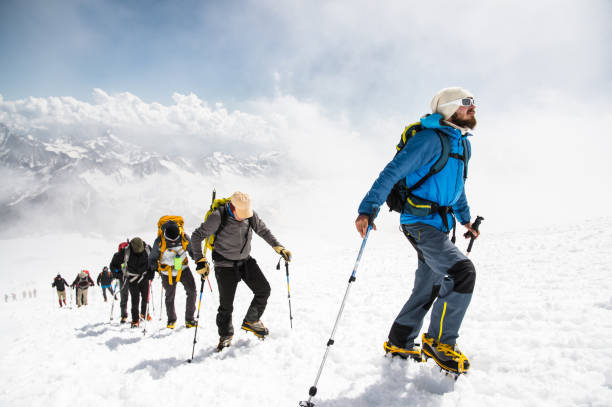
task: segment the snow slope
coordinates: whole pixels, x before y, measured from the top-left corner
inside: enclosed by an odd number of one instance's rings
[[[37,287],[38,298],[2,303],[0,345],[0,406],[62,406],[74,404],[78,395],[80,405],[150,406],[169,405],[244,406],[297,406],[298,401],[306,399],[322,357],[361,241],[348,223],[333,238],[311,239],[303,233],[274,232],[296,255],[290,267],[294,328],[289,327],[285,270],[275,271],[276,254],[258,238],[253,253],[270,281],[273,291],[263,320],[272,332],[265,342],[238,330],[232,347],[219,354],[212,351],[218,340],[214,323],[217,290],[204,289],[199,334],[194,363],[188,365],[194,331],[183,326],[173,331],[165,329],[165,317],[159,320],[160,279],[154,281],[155,312],[145,337],[141,330],[122,326],[109,320],[110,303],[103,303],[98,287],[90,291],[90,306],[79,309],[58,309],[51,281],[58,270],[71,282],[81,264],[89,264],[94,278],[117,246],[99,237],[63,235],[1,241],[1,254],[7,264],[19,265],[20,274],[3,272],[0,281],[5,292]],[[383,357],[382,345],[393,319],[411,290],[416,255],[394,226],[385,226],[372,233],[318,387],[316,406],[576,406],[612,406],[612,285],[611,278],[612,218],[545,229],[486,234],[487,224],[483,224],[484,235],[476,242],[472,255],[478,273],[476,290],[458,342],[473,364],[470,374],[455,382],[439,373],[432,363],[418,364]],[[241,283],[235,301],[234,323],[237,328],[250,300],[248,289]],[[177,289],[178,322],[184,308],[183,290]]]

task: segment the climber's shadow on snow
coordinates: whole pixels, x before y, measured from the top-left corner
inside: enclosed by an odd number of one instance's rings
[[[87,324],[80,328],[76,328],[77,334],[75,335],[79,338],[83,338],[90,337],[99,336],[103,334],[109,330],[109,326],[104,323],[97,323],[93,324]]]
[[[442,405],[444,398],[442,397],[432,400],[431,394],[436,394],[442,396],[446,393],[454,391],[455,384],[454,379],[439,372],[432,366],[420,366],[408,361],[399,360],[385,361],[381,366],[381,377],[377,382],[363,389],[359,396],[353,398],[349,397],[341,397],[320,403],[330,407],[367,407],[375,405],[394,406],[417,405]]]
[[[185,329],[187,329],[183,326],[182,326],[174,330],[165,328],[162,328],[158,330],[158,331],[151,334],[150,337],[155,339],[168,337],[172,335]]]
[[[127,370],[126,373],[133,373],[140,370],[148,370],[151,376],[155,381],[164,378],[169,371],[175,368],[188,365],[189,363],[187,359],[179,359],[175,357],[170,358],[165,358],[153,360],[145,360],[139,363],[135,366]],[[191,361],[192,364],[196,364],[201,362],[212,355],[216,353],[215,348],[210,348],[200,351]]]
[[[142,340],[142,337],[125,338],[119,337],[115,337],[106,341],[105,344],[112,351],[118,348],[119,346],[132,344],[138,342]]]
[[[199,351],[189,363],[187,359],[177,359],[176,357],[151,360],[145,360],[139,363],[135,366],[127,370],[126,373],[133,373],[140,370],[148,370],[151,376],[155,381],[164,378],[169,371],[175,368],[192,364],[196,364],[204,362],[208,358],[218,355],[218,359],[232,358],[237,356],[237,353],[242,349],[249,348],[251,344],[249,340],[241,339],[232,344],[230,348],[224,349],[221,353],[217,352],[215,347],[208,347]],[[118,340],[124,343],[133,343],[142,339],[140,338],[124,339],[118,338],[112,338]],[[116,343],[112,346],[116,348],[120,343]],[[107,346],[111,347],[107,342]]]
[[[171,369],[187,364],[186,360],[173,357],[171,358],[167,358],[155,360],[145,360],[141,362],[135,366],[127,370],[126,369],[126,373],[133,373],[140,370],[148,370],[151,376],[154,380],[158,380],[163,378]]]
[[[218,352],[214,346],[198,351],[190,363],[195,364],[202,362],[206,359],[210,357],[214,357],[215,359],[219,359],[234,358],[238,356],[237,353],[242,349],[248,348],[250,344],[249,340],[241,339],[232,343],[231,347],[225,348],[222,352]]]

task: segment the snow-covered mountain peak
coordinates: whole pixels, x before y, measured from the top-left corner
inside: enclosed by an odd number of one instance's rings
[[[3,178],[10,179],[0,190],[0,208],[16,222],[26,214],[31,218],[37,213],[44,214],[52,212],[60,216],[78,219],[85,217],[87,221],[95,219],[97,211],[100,219],[106,214],[120,208],[123,212],[156,212],[157,208],[168,206],[169,194],[175,197],[185,193],[193,183],[208,179],[217,184],[226,176],[247,179],[279,175],[280,152],[272,152],[246,157],[238,157],[218,150],[193,162],[177,153],[165,155],[125,141],[110,131],[88,137],[61,136],[50,139],[44,134],[39,138],[39,132],[29,133],[16,132],[0,123],[0,173]],[[171,208],[180,212],[190,205],[179,199]]]

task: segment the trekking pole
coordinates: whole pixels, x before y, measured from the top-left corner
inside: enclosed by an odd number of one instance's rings
[[[315,405],[311,400],[317,393],[317,385],[327,358],[330,348],[334,343],[334,336],[340,319],[345,306],[346,300],[348,296],[351,285],[356,279],[356,274],[369,234],[373,226],[373,221],[380,208],[375,207],[372,214],[370,214],[369,219],[368,226],[365,237],[363,239],[352,273],[349,279],[348,285],[344,295],[330,338],[327,343],[327,347],[320,366],[313,386],[309,390],[309,396],[308,401],[300,401],[299,406],[302,407],[314,407]]]
[[[289,309],[290,325],[292,329],[292,320],[293,320],[291,307],[290,294],[289,273],[289,268],[288,263],[289,262],[285,261],[286,275],[287,280],[288,296]],[[280,262],[283,257],[281,257],[278,262],[276,268],[278,270],[280,270]]]
[[[216,190],[213,186],[213,190],[211,204],[211,209],[213,204],[216,198]],[[207,277],[206,279],[208,283],[211,294],[213,292],[211,284],[209,279]],[[205,245],[204,250],[204,256],[206,255],[206,251],[207,249]]]
[[[195,350],[195,346],[197,342],[197,333],[199,325],[199,319],[201,304],[202,297],[205,281],[209,280],[202,275],[201,276],[201,283],[199,299],[198,304],[198,308],[196,320],[197,324],[195,328],[194,335],[193,345],[191,358],[186,361],[189,363],[191,363],[193,359]],[[212,198],[211,203],[211,209],[216,197],[216,190],[213,186]],[[207,248],[205,244],[203,251],[203,255],[205,258]],[[212,288],[209,281],[208,281],[209,287],[212,293]]]
[[[473,244],[476,238],[472,232],[468,230],[464,235],[465,238],[471,237],[467,250],[467,255],[468,257],[472,249]],[[475,231],[479,232],[479,227],[484,218],[480,216],[477,216],[477,217],[473,224],[472,223],[472,227]]]
[[[152,308],[152,312],[153,314],[155,313],[154,302],[155,304],[154,300],[153,289],[151,289],[150,296],[150,300]],[[151,283],[152,285],[152,280]]]
[[[146,328],[149,312],[149,302],[151,290],[151,280],[149,280],[148,283],[148,289],[147,300],[146,309],[145,307],[146,312],[144,318],[143,336],[146,335]]]
[[[164,288],[162,283],[160,294],[160,311],[159,318],[160,322],[162,320],[163,306],[163,292]]]
[[[69,309],[70,309],[74,308],[72,306],[73,292],[74,288],[71,287],[70,296],[70,302],[69,300],[70,305]]]
[[[110,321],[114,320],[113,319],[113,315],[115,299],[116,298],[115,296],[117,285],[117,281],[115,281],[115,284],[112,295],[113,296],[113,300],[111,306],[110,317]]]
[[[195,350],[195,346],[197,342],[197,332],[199,325],[200,308],[204,286],[205,279],[203,275],[201,278],[200,296],[199,294],[198,310],[196,319],[197,323],[196,327],[195,328],[192,352],[191,358],[186,361],[189,363],[191,363],[193,359]]]

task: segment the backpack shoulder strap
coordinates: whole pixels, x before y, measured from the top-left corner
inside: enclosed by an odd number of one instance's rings
[[[130,246],[128,245],[124,250],[124,263],[127,270],[127,264],[129,260],[130,254]]]
[[[216,233],[214,233],[217,237],[226,225],[229,217],[229,213],[228,212],[225,204],[219,206],[218,209],[220,213],[221,217],[221,221],[219,226],[215,232]]]
[[[468,153],[468,143],[467,138],[463,138],[462,140],[463,154],[461,155],[453,153],[450,153],[449,156],[456,159],[463,161],[464,165],[464,179],[467,179],[468,169],[469,154]]]
[[[463,138],[463,146],[464,152],[463,156],[464,166],[464,179],[467,179],[468,175],[468,163],[469,159],[468,142],[467,138]]]
[[[410,193],[420,187],[429,178],[442,170],[448,161],[450,153],[450,143],[448,139],[448,136],[440,131],[434,129],[440,141],[441,145],[441,152],[440,156],[436,162],[432,165],[428,173],[422,178],[409,188],[406,190]]]

